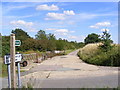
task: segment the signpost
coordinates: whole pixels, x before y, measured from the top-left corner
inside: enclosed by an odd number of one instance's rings
[[[21,88],[20,71],[20,62],[22,59],[22,55],[19,53],[15,54],[15,46],[20,46],[21,45],[21,41],[19,40],[15,40],[15,34],[11,34],[10,39],[10,54],[4,56],[4,63],[7,64],[8,70],[8,88],[13,88],[11,89],[15,90],[16,86],[16,76],[15,63],[17,63],[18,75],[18,88]],[[10,66],[11,63],[11,68]]]
[[[11,76],[10,63],[11,63],[10,59],[10,55],[5,55],[4,58],[5,62],[4,60],[4,63],[7,64],[8,74],[8,88],[11,88]]]
[[[18,53],[15,55],[15,62],[17,63],[18,75],[18,88],[21,88],[21,84],[20,73],[20,62],[22,59],[22,55]],[[15,46],[20,46],[21,45],[21,41],[19,40],[15,40]]]
[[[10,59],[10,55],[5,55],[4,58],[4,63],[6,64],[10,64],[11,63]]]
[[[8,88],[11,88],[11,80],[10,67],[11,62],[10,57],[10,55],[5,55],[4,58],[4,63],[7,64],[8,70]],[[18,53],[18,54],[15,55],[15,62],[17,63],[18,75],[18,88],[21,88],[21,84],[20,75],[20,62],[22,59],[22,55]]]
[[[21,45],[21,41],[19,40],[15,40],[15,46],[20,46]]]
[[[11,88],[13,88],[13,90],[15,90],[16,86],[16,76],[15,63],[15,34],[11,34],[10,39],[10,53],[11,67]]]
[[[22,55],[18,53],[18,54],[15,55],[15,62],[17,62],[18,75],[18,88],[21,88],[21,84],[20,73],[20,62],[22,59]]]
[[[18,88],[21,88],[21,84],[20,73],[20,62],[17,62],[18,75]]]
[[[4,63],[7,64],[11,64],[11,62],[10,55],[5,55],[4,58]],[[20,62],[22,59],[22,54],[15,54],[15,62]]]

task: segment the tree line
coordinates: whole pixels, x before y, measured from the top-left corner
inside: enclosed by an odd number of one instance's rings
[[[14,29],[16,30],[12,30],[11,33],[14,33],[16,37],[16,40],[21,40],[22,44],[20,47],[16,47],[17,52],[18,51],[22,51],[23,52],[28,51],[30,50],[43,52],[48,51],[60,50],[60,51],[64,50],[73,49],[77,49],[82,47],[87,44],[91,43],[95,43],[102,42],[103,44],[104,45],[100,47],[104,49],[104,50],[108,50],[106,49],[110,48],[110,43],[114,43],[113,42],[110,38],[111,35],[106,31],[102,33],[104,34],[101,36],[95,33],[88,34],[86,38],[85,37],[84,42],[79,42],[79,43],[75,41],[67,41],[69,40],[58,38],[60,39],[56,39],[55,35],[51,33],[47,34],[46,33],[44,30],[40,30],[36,33],[35,38],[31,37],[28,33],[21,29]],[[10,52],[10,36],[2,36],[2,56]]]
[[[11,33],[14,33],[16,37],[16,40],[21,40],[22,43],[20,47],[16,47],[17,52],[18,51],[22,51],[23,52],[31,50],[36,51],[41,51],[39,52],[44,51],[44,52],[47,51],[51,51],[51,52],[55,50],[62,50],[60,51],[64,50],[73,49],[77,49],[84,46],[84,43],[82,42],[77,43],[76,41],[67,41],[69,40],[58,38],[60,39],[56,39],[55,35],[51,33],[47,34],[46,33],[44,30],[39,30],[35,36],[35,38],[34,38],[30,36],[29,35],[28,33],[21,29],[15,29],[14,31],[13,29]],[[10,51],[10,36],[2,36],[2,56],[4,56],[4,55],[9,53]]]

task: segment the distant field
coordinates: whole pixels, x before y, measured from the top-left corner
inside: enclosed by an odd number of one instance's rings
[[[120,45],[114,45],[114,47],[110,50],[106,52],[102,52],[98,46],[100,45],[100,43],[96,43],[94,44],[89,44],[84,47],[79,51],[78,55],[84,62],[97,65],[106,66],[120,66],[119,61],[120,63],[119,57],[120,59],[120,53],[118,52],[120,52],[118,48],[120,48]]]

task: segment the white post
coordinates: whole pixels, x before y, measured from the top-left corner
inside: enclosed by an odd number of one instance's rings
[[[10,64],[7,64],[8,70],[8,88],[11,88],[11,75]]]
[[[18,75],[18,88],[21,88],[21,84],[20,73],[20,62],[17,62]]]

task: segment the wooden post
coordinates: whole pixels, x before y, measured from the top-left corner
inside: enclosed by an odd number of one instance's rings
[[[36,52],[36,63],[39,63],[38,54]]]
[[[11,34],[10,39],[10,52],[11,66],[11,88],[14,88],[15,90],[16,86],[16,76],[15,63],[15,34]]]

